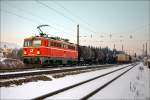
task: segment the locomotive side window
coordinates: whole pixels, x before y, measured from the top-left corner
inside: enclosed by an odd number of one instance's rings
[[[67,44],[62,44],[62,48],[67,48]]]
[[[32,46],[32,42],[30,41],[24,41],[24,47]]]
[[[51,46],[51,42],[49,40],[48,42],[48,46],[50,47]]]
[[[41,40],[33,40],[33,46],[40,46],[41,44]]]
[[[67,48],[67,46],[68,45],[64,44],[64,48]]]
[[[50,46],[59,47],[61,47],[61,43],[54,42],[50,42]]]
[[[68,45],[68,49],[76,50],[75,49],[75,47],[71,45]]]
[[[51,41],[50,44],[50,46],[55,46],[55,42]]]
[[[56,46],[56,43],[54,42],[53,41],[53,46],[57,47]]]
[[[57,47],[61,47],[61,43],[57,43]]]
[[[65,44],[62,44],[62,48],[65,48]]]

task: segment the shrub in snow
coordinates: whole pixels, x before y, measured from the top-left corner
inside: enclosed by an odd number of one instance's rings
[[[15,59],[8,58],[4,58],[0,60],[0,69],[13,69],[20,68],[24,68],[24,65],[22,61]]]

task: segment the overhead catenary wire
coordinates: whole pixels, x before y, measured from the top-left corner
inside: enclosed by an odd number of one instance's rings
[[[41,20],[41,19],[45,19],[51,22],[53,23],[51,24],[54,24],[58,26],[62,26],[61,27],[63,26],[59,24],[53,22],[47,18],[42,17],[32,13],[32,12],[26,10],[11,4],[10,4],[7,2],[6,4],[10,7],[17,9],[19,11],[25,12],[26,13],[32,16]]]
[[[39,24],[43,24],[43,23],[35,21],[27,17],[22,16],[18,14],[5,10],[1,9],[0,10],[1,11],[5,13],[9,13],[7,14],[13,15],[25,20],[33,23],[38,25]],[[69,34],[67,34],[71,36],[73,35]],[[57,29],[56,27],[55,29]],[[54,27],[53,26],[53,28],[54,28]]]
[[[61,12],[52,7],[51,7],[44,3],[38,0],[35,0],[37,3],[42,5],[51,10],[64,17],[69,20],[73,23],[75,22],[73,19],[67,16]],[[76,24],[77,24],[77,23],[76,22]]]
[[[71,15],[75,17],[77,19],[84,23],[86,25],[90,27],[88,27],[82,26],[87,29],[91,32],[94,33],[98,33],[90,29],[92,25],[91,25],[84,20],[83,19],[83,18],[74,14],[71,14],[73,13],[61,4],[54,0],[51,1],[55,1],[53,2],[62,8]]]
[[[45,19],[45,18],[42,17],[34,14],[21,8],[14,6],[7,3],[5,4],[8,4],[10,6],[11,6],[19,11],[22,11],[36,18],[40,19],[40,21],[42,21],[41,23],[42,25],[44,21],[44,23],[46,22],[42,19]],[[64,31],[63,29],[57,28],[53,26],[50,24],[48,25],[51,25],[50,27],[56,30],[59,30],[67,34],[67,35],[76,36],[74,34],[70,34],[70,33]],[[62,25],[56,23],[52,23],[58,26],[61,26],[62,28]],[[47,20],[49,21],[51,20],[46,19]],[[18,16],[20,16],[19,14]],[[31,21],[32,21],[32,20],[31,19]]]
[[[74,24],[75,23],[76,25],[77,22],[73,19],[67,16],[63,13],[62,12],[57,10],[57,9],[52,7],[47,4],[49,3],[45,3],[41,1],[37,0],[35,0],[37,3],[49,9],[50,10],[51,10],[60,15],[64,17],[70,21]],[[91,29],[82,25],[80,26],[84,28],[82,29],[86,29],[86,31],[89,30],[91,36],[91,39],[94,39],[92,34],[94,33],[98,33],[96,32],[95,32],[92,30],[90,30]],[[79,33],[82,34],[82,32]],[[81,19],[80,17],[79,19]],[[73,16],[73,15],[72,14],[72,16]],[[86,22],[86,24],[87,24],[87,23]],[[88,23],[88,25],[89,25],[89,24]]]
[[[76,24],[76,21],[69,17],[64,14],[56,9],[51,7],[44,3],[38,0],[34,0],[39,4],[40,4],[45,7],[51,10],[64,17],[70,21],[74,24]]]
[[[34,18],[32,19],[32,18],[29,18],[22,15],[20,15],[16,13],[14,13],[9,11],[6,11],[6,13],[9,13],[9,14],[14,15],[20,17],[20,18],[30,21],[31,22],[39,24],[39,23],[43,24],[44,21],[41,22],[41,20],[35,21],[35,19]],[[62,31],[61,29],[59,29],[59,27],[54,27],[52,26],[52,28],[54,28],[55,30],[59,30],[65,33],[67,33],[67,35],[69,35],[72,36],[72,34],[69,33],[69,32]],[[31,13],[28,14],[32,15],[35,17],[43,20],[43,18],[39,16],[37,16],[36,15],[34,16],[34,14]],[[67,8],[63,8],[69,11]],[[75,14],[74,16],[78,17]],[[44,19],[44,20],[48,20],[48,19]],[[70,18],[67,16],[67,18]],[[143,28],[144,26],[140,28]],[[72,21],[74,21],[73,19]],[[42,2],[42,1],[39,1]],[[54,9],[57,10],[57,9]],[[139,29],[139,28],[136,28]],[[25,12],[23,11],[23,12]],[[60,4],[60,3],[59,4]],[[63,6],[64,7],[64,6]],[[4,12],[5,12],[5,11]],[[13,14],[12,13],[13,13]],[[62,13],[63,14],[63,13]],[[73,15],[73,14],[72,14]],[[65,16],[66,16],[66,15]],[[69,19],[68,19],[69,20]],[[82,20],[82,19],[81,19]],[[136,30],[137,31],[137,30]],[[131,33],[131,32],[130,33]],[[133,33],[133,32],[132,32]],[[74,35],[74,34],[73,35]]]
[[[9,10],[0,9],[0,11],[5,12],[3,13],[8,13],[8,14],[16,16],[20,18],[28,21],[35,24],[35,23],[37,24],[41,23],[39,24],[43,24],[41,22],[37,23],[37,21],[35,21],[27,17],[23,16],[20,15],[13,12],[7,11]]]
[[[45,19],[45,18],[43,18],[41,16],[38,16],[28,11],[25,10],[21,8],[18,8],[19,7],[14,6],[7,3],[5,3],[8,4],[9,6],[12,6],[12,8],[14,8],[17,9],[18,11],[20,11],[20,12],[25,12],[25,13],[28,13],[30,15],[36,18],[40,19],[40,24],[43,24],[43,21],[41,22],[41,19]],[[11,15],[14,15],[23,19],[30,21],[30,22],[35,22],[36,24],[39,24],[39,23],[37,23],[37,21],[35,21],[35,18],[34,21],[33,21],[34,20],[27,17],[24,17],[25,16],[20,15],[13,12],[7,11],[5,10],[5,11],[3,10],[3,12],[11,14]],[[55,30],[59,30],[65,33],[67,33],[67,35],[70,35],[70,36],[75,36],[74,34],[71,34],[70,33],[63,30],[55,27],[57,27],[51,26],[51,28],[54,28]],[[56,25],[60,26],[59,24],[54,23]],[[39,20],[38,21],[39,22]],[[47,19],[46,19],[47,20]],[[50,20],[49,21],[50,21]],[[62,25],[61,26],[62,26]]]
[[[67,16],[63,13],[52,7],[51,7],[48,5],[38,0],[34,0],[39,4],[40,4],[45,7],[51,10],[64,17],[70,21],[74,24],[77,24],[77,22],[73,19]],[[91,29],[84,26],[81,27],[86,28],[84,29],[88,30],[93,33],[97,33],[95,32],[91,30],[89,30]]]
[[[65,11],[69,12],[72,16],[74,16],[76,15],[74,15],[67,9],[62,5],[59,3],[55,1],[55,3],[65,10]],[[130,35],[131,39],[132,39],[132,37],[134,36]],[[57,9],[57,13],[60,13],[58,11]],[[92,31],[92,33],[96,33],[94,32]],[[51,0],[53,1],[55,0]],[[88,23],[87,25],[89,25]],[[47,6],[48,6],[48,5],[47,4]],[[56,9],[55,8],[55,10],[56,10]],[[77,17],[78,16],[76,16],[76,17]],[[80,19],[81,21],[81,18]],[[72,19],[72,21],[73,21],[73,20]],[[83,22],[83,21],[82,20],[82,22]],[[84,21],[84,23],[85,23],[85,22]]]

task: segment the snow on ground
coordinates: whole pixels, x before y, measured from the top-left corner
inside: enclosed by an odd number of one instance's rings
[[[89,78],[95,77],[100,75],[111,71],[122,67],[127,66],[127,64],[125,65],[121,65],[117,67],[113,67],[108,69],[100,70],[84,73],[76,75],[72,75],[57,79],[53,79],[52,81],[45,81],[31,82],[26,84],[20,85],[22,86],[6,87],[1,87],[0,90],[1,94],[0,92],[0,99],[31,99],[44,94],[57,90],[61,89],[61,88],[69,86],[76,83],[80,82],[84,80],[91,79]],[[51,77],[50,75],[49,77]]]
[[[125,68],[114,73],[112,73],[103,77],[97,79],[89,82],[82,85],[80,85],[74,88],[68,90],[61,93],[59,93],[56,95],[46,98],[46,100],[56,100],[60,99],[69,100],[74,99],[72,100],[76,99],[79,100],[83,98],[81,97],[83,97],[95,90],[101,86],[105,84],[114,78],[122,73],[128,69],[132,67],[132,66]],[[81,91],[83,92],[78,92]]]
[[[141,63],[136,67],[135,66],[134,70],[130,70],[128,73],[121,77],[117,80],[112,83],[110,84],[112,85],[110,85],[99,92],[89,99],[109,99],[116,100],[117,99],[121,100],[119,99],[128,100],[150,100],[150,69],[149,69]],[[144,70],[140,70],[141,67],[145,69]]]
[[[19,68],[23,68],[24,66],[23,62],[17,59],[7,58],[0,58],[0,69],[12,69]]]
[[[1,58],[0,56],[0,62],[2,62],[8,58]]]

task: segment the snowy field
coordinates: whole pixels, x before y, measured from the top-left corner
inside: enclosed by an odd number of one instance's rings
[[[110,85],[105,88],[96,94],[92,97],[89,99],[146,99],[150,98],[149,93],[150,93],[149,88],[150,70],[145,66],[141,63],[128,72]],[[3,87],[0,88],[0,99],[31,99],[36,97],[50,92],[55,91],[60,89],[71,85],[91,78],[119,68],[126,66],[127,65],[122,65],[122,66],[110,68],[108,69],[94,71],[80,74],[75,75],[71,75],[61,78],[55,79],[50,76],[51,75],[47,76],[53,79],[51,80],[53,81],[44,81],[32,82],[24,84],[19,86]],[[144,70],[139,70],[139,68],[141,65],[143,69],[144,67]],[[99,85],[98,82],[97,85]],[[63,99],[63,98],[64,97],[60,98]],[[73,96],[76,97],[78,96]],[[71,98],[74,99],[76,98]]]
[[[144,66],[141,62],[138,66],[128,72],[128,73],[121,77],[117,80],[112,83],[112,84],[105,88],[101,91],[96,94],[92,97],[89,99],[111,99],[116,100],[120,99],[127,100],[150,100],[150,70],[145,66]],[[145,68],[142,70],[140,70],[140,67]]]

